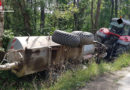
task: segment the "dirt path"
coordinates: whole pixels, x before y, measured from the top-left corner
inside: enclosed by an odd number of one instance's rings
[[[87,83],[86,86],[81,89],[78,90],[130,90],[130,67],[126,67],[128,68],[125,68],[120,71],[119,71],[112,73],[107,74],[99,77],[94,80]]]

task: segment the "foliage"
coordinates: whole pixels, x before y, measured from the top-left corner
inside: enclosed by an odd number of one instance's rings
[[[5,51],[4,48],[0,48],[0,52],[4,52]]]
[[[76,13],[78,13],[78,8],[76,6],[75,8],[73,4],[69,4],[71,5],[64,5],[64,9],[63,7],[61,11],[60,9],[55,11],[54,10],[54,14],[58,20],[58,18],[60,18],[68,20],[72,18],[73,18],[73,14]]]
[[[111,20],[111,17],[115,17],[115,11],[116,13],[115,9],[112,16],[112,0],[106,0],[102,0],[101,4],[101,8],[99,18],[99,23],[97,28],[92,28],[92,23],[91,16],[92,4],[91,6],[92,0],[48,0],[27,0],[24,2],[23,3],[24,0],[19,1],[17,0],[12,0],[14,1],[9,0],[7,1],[5,0],[6,4],[15,10],[14,11],[13,13],[5,13],[5,29],[10,29],[14,31],[15,32],[14,34],[18,36],[21,35],[27,35],[28,32],[31,35],[48,35],[48,32],[51,32],[51,34],[54,30],[59,29],[68,31],[79,30],[88,31],[92,32],[92,29],[95,29],[95,31],[101,27],[108,27],[109,24]],[[130,17],[129,6],[130,0],[119,0],[118,5],[118,17],[121,16],[122,16],[127,19],[129,19]],[[96,14],[97,2],[99,0],[93,0],[93,17],[96,18],[95,15]],[[27,25],[28,23],[29,27],[25,25]],[[42,12],[41,9],[44,9]],[[20,9],[22,8],[23,10]],[[25,6],[24,4],[25,2]]]
[[[10,71],[4,72],[6,71],[0,71],[0,80],[1,78],[0,82],[0,86],[1,90],[6,89],[6,90],[10,88],[11,87],[12,88],[12,86],[14,87],[13,88],[17,88],[15,87],[13,85],[11,85],[12,83],[12,82],[16,81],[17,77],[9,72]],[[6,86],[7,84],[8,86],[9,87]]]
[[[5,30],[3,36],[3,46],[5,49],[5,51],[10,40],[14,37],[14,32],[13,34],[12,30]]]
[[[80,69],[74,72],[70,71],[67,72],[62,75],[54,85],[49,88],[45,89],[47,90],[49,89],[50,90],[71,90],[75,89],[74,90],[79,88],[85,85],[86,83],[87,82],[93,78],[107,72],[116,71],[114,70],[119,70],[124,67],[126,67],[130,65],[130,55],[128,54],[125,54],[121,55],[117,60],[116,59],[114,63],[108,63],[102,62],[102,63],[98,65],[99,64],[94,63],[90,65],[85,69]]]

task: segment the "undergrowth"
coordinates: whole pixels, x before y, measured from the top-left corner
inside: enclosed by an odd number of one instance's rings
[[[45,80],[43,72],[42,72],[35,74],[27,76],[20,78],[18,78],[13,74],[9,71],[0,71],[0,90],[32,90],[36,90],[36,87],[39,90],[74,90],[79,88],[83,86],[85,86],[86,82],[87,82],[98,76],[99,76],[107,72],[112,72],[118,70],[119,70],[124,67],[126,67],[130,65],[130,55],[128,54],[123,54],[112,63],[101,62],[100,64],[93,63],[89,65],[85,65],[88,67],[84,69],[79,69],[74,71],[68,70],[61,75],[57,80],[55,83],[50,86],[46,85],[48,84],[44,82]]]
[[[100,64],[92,63],[92,64],[88,66],[88,68],[81,70],[81,69],[74,72],[69,71],[63,74],[54,85],[49,88],[46,88],[46,90],[74,90],[79,88],[85,85],[86,83],[87,82],[95,77],[105,73],[107,72],[111,72],[114,71],[119,70],[123,67],[126,67],[130,65],[130,55],[128,54],[123,54],[112,63],[109,63],[103,62]]]

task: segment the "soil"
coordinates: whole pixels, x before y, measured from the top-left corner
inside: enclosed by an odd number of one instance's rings
[[[86,84],[86,86],[78,90],[130,90],[130,67],[126,67],[128,68],[123,68],[122,70],[111,73],[108,73],[96,78],[92,81],[92,80]]]

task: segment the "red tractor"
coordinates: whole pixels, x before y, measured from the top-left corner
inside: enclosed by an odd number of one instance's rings
[[[101,28],[96,32],[97,40],[102,43],[106,45],[107,47],[107,54],[106,59],[112,59],[112,57],[114,57],[119,56],[117,55],[124,53],[122,52],[126,52],[130,50],[130,21],[120,18],[113,18],[111,24],[110,22],[110,27],[108,28]]]

